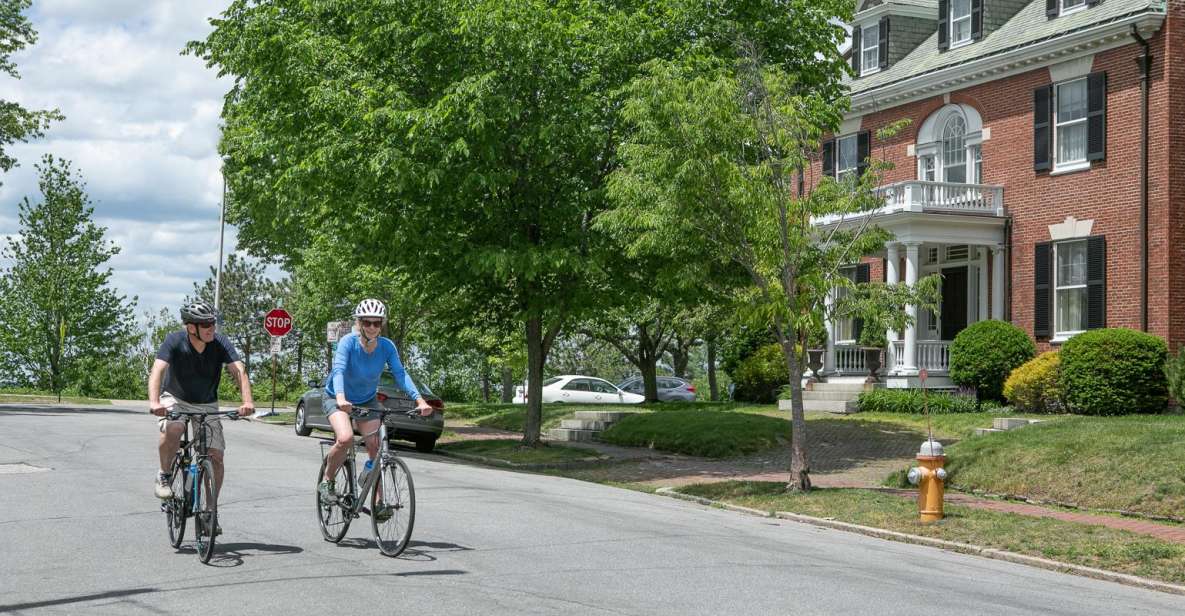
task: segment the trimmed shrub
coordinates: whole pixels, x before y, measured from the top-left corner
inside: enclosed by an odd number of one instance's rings
[[[733,395],[733,400],[768,404],[776,401],[779,389],[789,382],[789,375],[784,355],[778,343],[761,346],[755,353],[740,362],[733,375],[736,386]]]
[[[1125,328],[1094,329],[1074,336],[1063,345],[1061,352],[1061,386],[1071,412],[1088,415],[1116,415],[1136,413],[1160,413],[1165,411],[1168,397],[1167,382],[1164,370],[1167,356],[1167,347],[1163,339],[1153,335]]]
[[[930,413],[937,414],[970,413],[993,410],[996,405],[991,402],[981,405],[973,398],[946,393],[932,392],[925,395],[929,399],[924,401],[922,389],[875,389],[863,392],[858,397],[857,404],[860,412],[871,412],[913,414],[923,414],[927,405]]]
[[[1065,407],[1060,386],[1060,359],[1058,351],[1049,351],[1038,356],[1012,371],[1004,385],[1003,392],[1006,399],[1021,412],[1036,413],[1061,413]]]
[[[1008,322],[987,319],[970,325],[956,336],[950,348],[950,376],[955,383],[962,386],[975,388],[979,400],[1002,400],[1003,384],[1012,371],[1034,357],[1036,350],[1034,343],[1024,331]]]

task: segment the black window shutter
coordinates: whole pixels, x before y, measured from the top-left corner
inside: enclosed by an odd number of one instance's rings
[[[861,177],[869,165],[868,160],[871,154],[871,135],[870,131],[861,131],[857,137],[857,175]]]
[[[971,0],[971,34],[972,40],[980,40],[982,37],[983,0]]]
[[[1107,81],[1105,72],[1092,73],[1087,77],[1088,89],[1088,101],[1087,124],[1088,129],[1087,150],[1087,160],[1092,161],[1105,159],[1106,149],[1106,97]]]
[[[856,76],[859,76],[861,72],[862,40],[862,27],[856,24],[852,31],[852,46],[851,65]]]
[[[938,48],[941,50],[947,50],[949,47],[949,31],[950,27],[949,12],[949,0],[939,0],[938,4],[939,14]]]
[[[1087,329],[1093,329],[1106,327],[1106,244],[1104,236],[1092,236],[1087,239]]]
[[[861,263],[856,266],[856,276],[855,281],[857,284],[870,282],[870,265],[866,263]],[[863,329],[863,319],[857,318],[853,322],[853,334],[856,340],[859,340],[861,334]]]
[[[835,155],[836,143],[834,139],[825,141],[822,145],[822,171],[824,176],[835,178],[835,173],[836,160]]]
[[[1059,0],[1046,0],[1046,13],[1048,18],[1052,18],[1057,17],[1059,10],[1058,8]]]
[[[1052,86],[1044,86],[1034,89],[1034,171],[1049,171],[1052,165],[1051,156],[1052,129],[1051,125],[1052,115]]]
[[[889,17],[883,17],[879,23],[878,65],[881,70],[888,68],[889,63],[888,54],[889,47],[888,43],[889,39]]]
[[[1049,338],[1051,333],[1051,294],[1052,290],[1051,279],[1052,272],[1051,255],[1051,242],[1035,244],[1034,261],[1034,336],[1038,338]]]

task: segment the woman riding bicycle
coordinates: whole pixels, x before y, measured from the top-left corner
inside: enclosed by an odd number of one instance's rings
[[[377,389],[384,366],[389,366],[397,384],[413,399],[420,414],[426,416],[434,412],[405,371],[394,343],[389,339],[379,335],[386,316],[386,309],[383,303],[375,299],[364,299],[357,306],[354,313],[358,333],[351,333],[341,338],[338,344],[331,372],[326,382],[323,410],[335,432],[335,441],[328,454],[325,473],[317,489],[322,503],[332,502],[335,487],[333,479],[353,444],[353,434],[350,412],[354,406],[366,409],[383,408],[377,397]],[[356,419],[358,431],[366,437],[365,442],[369,457],[373,461],[378,451],[378,428],[381,415],[375,412],[370,412]]]

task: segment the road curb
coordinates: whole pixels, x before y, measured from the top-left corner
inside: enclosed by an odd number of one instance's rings
[[[988,558],[1106,581],[1172,594],[1185,596],[1185,586],[1178,585],[1132,575],[1120,573],[970,544],[948,541],[789,512],[771,512],[728,504],[701,497],[680,493],[670,486],[657,489],[656,494],[761,517],[782,519],[889,540],[903,542]]]
[[[438,447],[433,453],[443,456],[490,466],[518,470],[560,470],[585,468],[611,462],[612,458],[608,456],[602,456],[569,462],[520,464],[500,459],[477,455],[457,452],[451,452]]]

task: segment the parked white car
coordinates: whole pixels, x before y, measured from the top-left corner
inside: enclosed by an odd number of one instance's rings
[[[547,379],[542,384],[542,402],[547,403],[557,402],[562,403],[593,404],[638,404],[644,402],[644,396],[623,391],[608,381],[598,378],[579,375],[563,375]],[[520,385],[516,389],[516,394],[512,401],[516,404],[526,404],[525,387]]]

